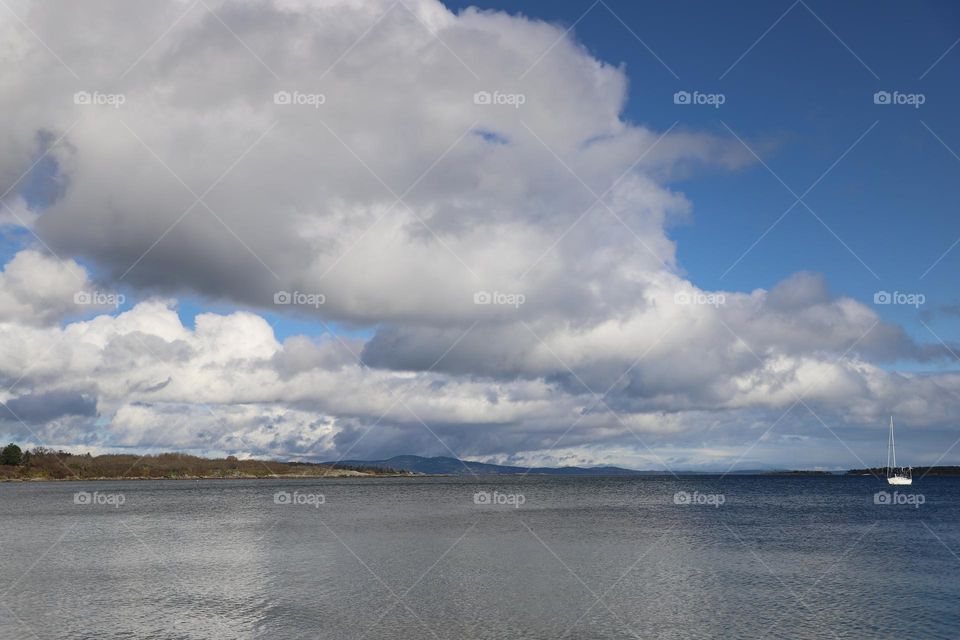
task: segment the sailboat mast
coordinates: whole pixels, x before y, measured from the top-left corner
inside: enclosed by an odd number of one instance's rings
[[[892,462],[892,468],[896,468],[896,461],[895,444],[894,429],[893,418],[891,415],[890,420],[890,454]]]

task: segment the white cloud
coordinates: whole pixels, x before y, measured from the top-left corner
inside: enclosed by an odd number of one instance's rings
[[[334,459],[347,453],[360,457],[403,451],[450,452],[493,459],[563,461],[567,455],[597,461],[632,450],[638,462],[687,465],[709,462],[701,450],[709,438],[719,460],[734,458],[800,396],[836,427],[882,422],[881,412],[894,411],[909,425],[937,427],[956,411],[960,376],[906,377],[884,371],[854,355],[835,366],[823,359],[782,353],[757,360],[731,337],[703,351],[683,349],[681,333],[652,350],[621,379],[628,364],[611,349],[619,341],[622,353],[634,353],[651,342],[638,328],[607,328],[574,338],[568,333],[545,337],[549,348],[530,340],[532,353],[519,359],[533,369],[518,376],[477,377],[454,372],[416,373],[364,367],[355,357],[363,342],[295,337],[279,343],[265,320],[248,312],[198,315],[194,329],[183,325],[170,301],[148,300],[123,313],[45,327],[0,323],[2,381],[10,389],[4,399],[15,415],[4,415],[3,429],[25,441],[64,446],[88,445],[96,448],[175,449]],[[579,380],[607,383],[613,376],[620,378],[603,400],[584,390]],[[556,352],[569,359],[576,376],[549,362]],[[816,436],[791,419],[778,436],[793,433]],[[780,446],[777,439],[758,448],[789,460],[790,455],[769,446]],[[680,322],[675,309],[665,309],[663,323]],[[646,449],[647,442],[656,446],[656,456]]]
[[[56,321],[69,314],[74,314],[86,309],[88,305],[76,305],[75,295],[92,289],[84,271],[74,260],[63,262],[37,251],[29,250],[16,254],[5,266],[0,276],[0,322],[18,322],[26,324],[45,324]]]

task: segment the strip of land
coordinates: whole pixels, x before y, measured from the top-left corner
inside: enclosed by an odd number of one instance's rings
[[[475,462],[446,457],[396,456],[386,460],[356,460],[332,462],[287,462],[272,460],[227,458],[207,458],[181,453],[164,453],[153,455],[115,454],[93,455],[57,451],[40,447],[24,452],[13,443],[0,450],[0,481],[168,479],[295,478],[321,478],[413,476],[494,476],[499,475],[616,476],[620,477],[663,476],[671,473],[663,470],[640,471],[609,466],[591,467],[522,467]],[[845,472],[787,470],[734,471],[734,475],[772,476],[820,476],[841,475]],[[960,476],[960,467],[954,466],[914,467],[913,476]],[[883,476],[887,470],[881,468],[847,470],[847,476]],[[701,476],[718,475],[714,472],[680,471],[680,475]]]
[[[201,479],[359,477],[413,475],[409,472],[355,465],[321,464],[302,462],[283,462],[268,460],[227,458],[213,459],[178,453],[165,453],[141,456],[128,454],[80,455],[40,448],[1,460],[0,469],[0,481],[90,480],[125,479]]]

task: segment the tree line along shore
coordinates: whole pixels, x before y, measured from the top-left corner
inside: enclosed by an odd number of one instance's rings
[[[415,475],[408,472],[369,467],[250,459],[238,459],[233,456],[212,459],[180,453],[162,453],[153,455],[107,454],[94,456],[90,454],[76,454],[39,447],[26,451],[12,443],[0,449],[0,481],[84,480],[105,479],[208,479],[294,477],[353,477]]]

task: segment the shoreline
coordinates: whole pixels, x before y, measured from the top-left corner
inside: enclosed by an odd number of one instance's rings
[[[389,478],[412,477],[431,477],[424,474],[371,474],[358,473],[354,474],[302,475],[281,475],[265,476],[249,475],[227,476],[187,476],[169,477],[159,476],[83,477],[45,478],[0,478],[1,483],[71,482],[100,481],[175,481],[198,480],[276,480],[299,479],[333,479],[356,478]]]

